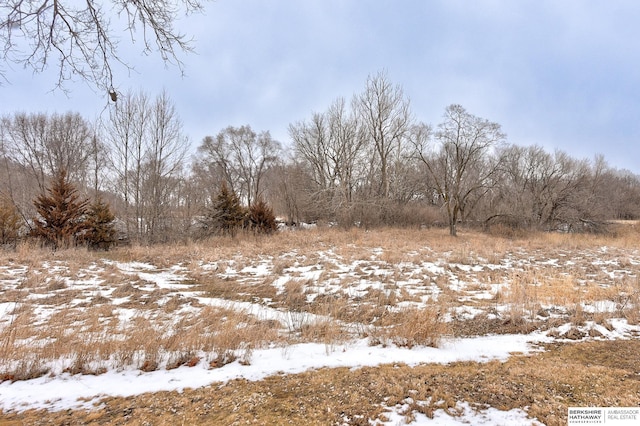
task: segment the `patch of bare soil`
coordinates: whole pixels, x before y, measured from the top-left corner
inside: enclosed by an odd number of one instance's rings
[[[43,425],[102,425],[107,424],[130,425],[222,424],[227,425],[253,424],[276,425],[294,424],[327,425],[343,424],[363,425],[374,419],[385,420],[385,408],[408,404],[407,420],[411,420],[411,412],[421,412],[431,416],[436,409],[445,409],[452,413],[457,401],[465,401],[477,409],[492,407],[502,410],[525,408],[531,417],[551,426],[566,424],[568,406],[640,406],[640,340],[617,340],[546,345],[545,351],[528,356],[514,356],[505,362],[474,363],[468,362],[445,365],[422,365],[414,367],[403,365],[389,365],[351,370],[345,368],[316,370],[294,375],[277,375],[255,382],[240,380],[177,392],[156,392],[128,398],[105,398],[92,411],[74,410],[51,412],[33,410],[21,413],[1,413],[0,424]]]

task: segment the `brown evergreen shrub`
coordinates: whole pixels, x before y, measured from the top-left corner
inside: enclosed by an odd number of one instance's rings
[[[250,206],[248,215],[249,217],[249,226],[253,232],[263,234],[271,234],[277,230],[277,225],[275,216],[272,208],[263,200],[260,199]]]
[[[205,219],[203,223],[206,235],[228,235],[235,236],[238,229],[242,228],[246,220],[247,212],[241,205],[238,197],[233,190],[229,188],[225,181],[223,182],[219,192],[215,199],[212,206],[207,210]]]
[[[39,195],[34,202],[39,217],[33,218],[33,227],[29,235],[38,239],[45,245],[54,249],[70,247],[77,244],[80,237],[86,228],[85,217],[88,201],[79,199],[76,188],[67,180],[66,170],[61,170],[54,179],[46,194]]]
[[[85,224],[86,226],[86,231],[82,236],[82,241],[86,243],[89,248],[95,250],[108,250],[116,242],[116,232],[114,228],[114,223],[115,217],[107,204],[98,198],[91,205],[88,210]]]

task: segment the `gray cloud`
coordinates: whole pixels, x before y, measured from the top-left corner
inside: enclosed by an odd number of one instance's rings
[[[539,144],[548,149],[562,149],[577,157],[589,157],[602,152],[612,165],[640,173],[634,158],[638,158],[640,76],[638,72],[640,4],[634,1],[464,1],[458,0],[353,2],[333,0],[294,1],[220,0],[208,3],[205,16],[193,16],[181,24],[184,31],[195,36],[197,54],[184,56],[186,75],[183,79],[175,67],[166,68],[155,56],[140,56],[140,46],[129,47],[123,43],[127,57],[135,59],[137,73],[118,72],[117,87],[122,91],[143,89],[154,95],[165,87],[178,108],[193,143],[230,125],[250,124],[255,130],[270,130],[276,138],[287,143],[286,128],[291,122],[309,117],[312,111],[324,110],[338,95],[348,98],[363,89],[367,75],[386,68],[392,81],[403,86],[418,119],[436,124],[448,104],[459,103],[472,113],[501,123],[513,143]],[[2,98],[0,113],[15,111],[78,110],[88,116],[98,115],[104,107],[107,95],[90,91],[83,83],[73,84],[69,99],[59,92],[49,93],[55,79],[49,74],[35,76],[20,70],[8,74],[12,84],[0,87]]]

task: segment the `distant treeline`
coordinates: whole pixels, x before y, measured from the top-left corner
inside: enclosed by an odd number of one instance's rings
[[[51,114],[19,113],[3,117],[0,122],[2,157],[0,192],[3,209],[12,208],[22,227],[29,228],[38,214],[33,202],[63,170],[83,197],[104,200],[116,216],[120,234],[125,232],[129,240],[154,243],[196,238],[204,234],[202,225],[224,186],[248,209],[257,202],[288,222],[323,222],[346,226],[447,226],[454,236],[459,224],[516,228],[594,232],[602,230],[607,221],[640,218],[640,177],[608,166],[603,156],[578,160],[561,151],[548,152],[539,146],[522,146],[508,141],[499,124],[474,115],[458,104],[446,108],[441,122],[435,126],[416,120],[401,86],[391,84],[383,72],[369,77],[364,90],[348,100],[339,97],[324,111],[311,114],[308,118],[289,125],[290,145],[285,148],[266,131],[256,132],[249,126],[229,127],[203,139],[192,158],[188,156],[190,145],[175,107],[165,92],[153,98],[144,93],[130,93],[119,97],[100,122],[93,124],[78,113]]]

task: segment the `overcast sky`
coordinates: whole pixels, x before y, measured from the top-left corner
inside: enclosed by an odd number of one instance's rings
[[[385,69],[390,81],[403,87],[417,119],[437,126],[447,105],[458,102],[472,114],[500,123],[512,144],[543,146],[547,151],[564,150],[574,157],[592,159],[595,154],[603,154],[611,166],[640,173],[640,2],[636,0],[515,0],[406,0],[219,0],[206,3],[205,14],[184,19],[179,28],[194,37],[195,54],[182,55],[186,76],[182,78],[177,68],[164,66],[158,56],[141,56],[142,46],[121,43],[124,56],[136,66],[137,72],[116,74],[115,87],[121,92],[142,90],[153,96],[165,89],[174,102],[194,147],[207,135],[214,135],[227,126],[249,125],[256,131],[269,130],[274,138],[288,145],[287,125],[325,110],[336,97],[350,98],[364,89],[367,77]],[[106,94],[90,90],[84,82],[69,83],[70,95],[51,90],[57,78],[54,72],[35,76],[13,64],[6,76],[11,81],[0,86],[0,115],[16,111],[37,112],[78,111],[91,120],[100,115],[108,103]]]

